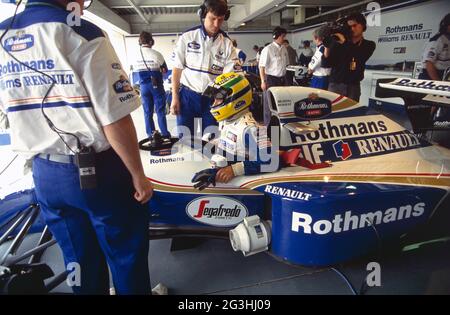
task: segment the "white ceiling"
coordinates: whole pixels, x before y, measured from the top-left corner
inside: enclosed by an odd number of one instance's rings
[[[197,11],[203,0],[94,0],[89,12],[104,19],[125,33],[136,34],[143,30],[150,31],[154,33],[179,33],[199,23]],[[316,17],[330,10],[335,11],[340,9],[364,7],[365,4],[372,1],[332,0],[228,0],[231,10],[231,16],[224,29],[241,31],[252,30],[271,30],[274,26],[271,22],[272,14],[279,14],[283,11],[290,11],[282,13],[281,25],[289,29],[295,29],[302,25],[294,25],[293,10],[300,5],[306,7],[306,16]],[[379,3],[388,2],[400,2],[396,0],[390,1],[378,1]]]

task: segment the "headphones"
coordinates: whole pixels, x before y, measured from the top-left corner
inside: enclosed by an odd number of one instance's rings
[[[278,27],[277,27],[273,30],[272,37],[272,38],[276,40],[277,39],[283,34],[287,34],[287,32],[284,28]]]
[[[205,0],[201,6],[200,7],[197,13],[203,21],[203,19],[205,19],[208,12],[208,10],[214,2],[225,2],[225,3],[228,7],[227,0]],[[231,13],[229,9],[227,9],[224,20],[227,21],[229,18]]]

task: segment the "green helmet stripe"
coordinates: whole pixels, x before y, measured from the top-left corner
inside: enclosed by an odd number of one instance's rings
[[[226,88],[230,88],[231,90],[232,86],[233,86],[238,83],[242,81],[243,79],[243,77],[241,76],[237,76],[237,77],[228,82],[223,85]]]

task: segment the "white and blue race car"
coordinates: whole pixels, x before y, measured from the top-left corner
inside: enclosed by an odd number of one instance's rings
[[[356,258],[375,250],[382,244],[395,244],[420,230],[434,230],[433,224],[439,226],[450,223],[450,149],[430,142],[420,133],[413,133],[387,117],[345,97],[327,91],[301,87],[279,87],[270,89],[269,96],[272,118],[271,126],[276,128],[281,151],[299,154],[301,163],[283,168],[273,173],[237,177],[227,184],[220,184],[200,191],[194,188],[191,181],[194,174],[211,166],[210,158],[202,153],[202,141],[198,147],[178,141],[170,149],[140,151],[146,174],[155,187],[155,193],[149,204],[151,219],[149,232],[150,238],[166,238],[178,236],[230,237],[233,248],[247,256],[267,250],[277,258],[288,263],[310,266],[329,266]],[[11,238],[44,231],[37,252],[52,242],[48,231],[38,215],[38,205],[27,207],[35,202],[30,171],[23,175],[25,161],[8,150],[8,135],[6,131],[0,136],[1,152],[0,213],[0,246]],[[377,97],[401,96],[409,106],[448,107],[450,95],[450,82],[393,79],[379,83]],[[9,259],[10,264],[19,260]]]

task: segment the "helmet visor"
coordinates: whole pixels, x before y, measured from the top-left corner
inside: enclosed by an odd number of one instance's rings
[[[203,95],[212,99],[214,99],[214,103],[213,107],[222,104],[227,97],[232,94],[232,89],[227,88],[213,84],[209,86],[208,86]]]

